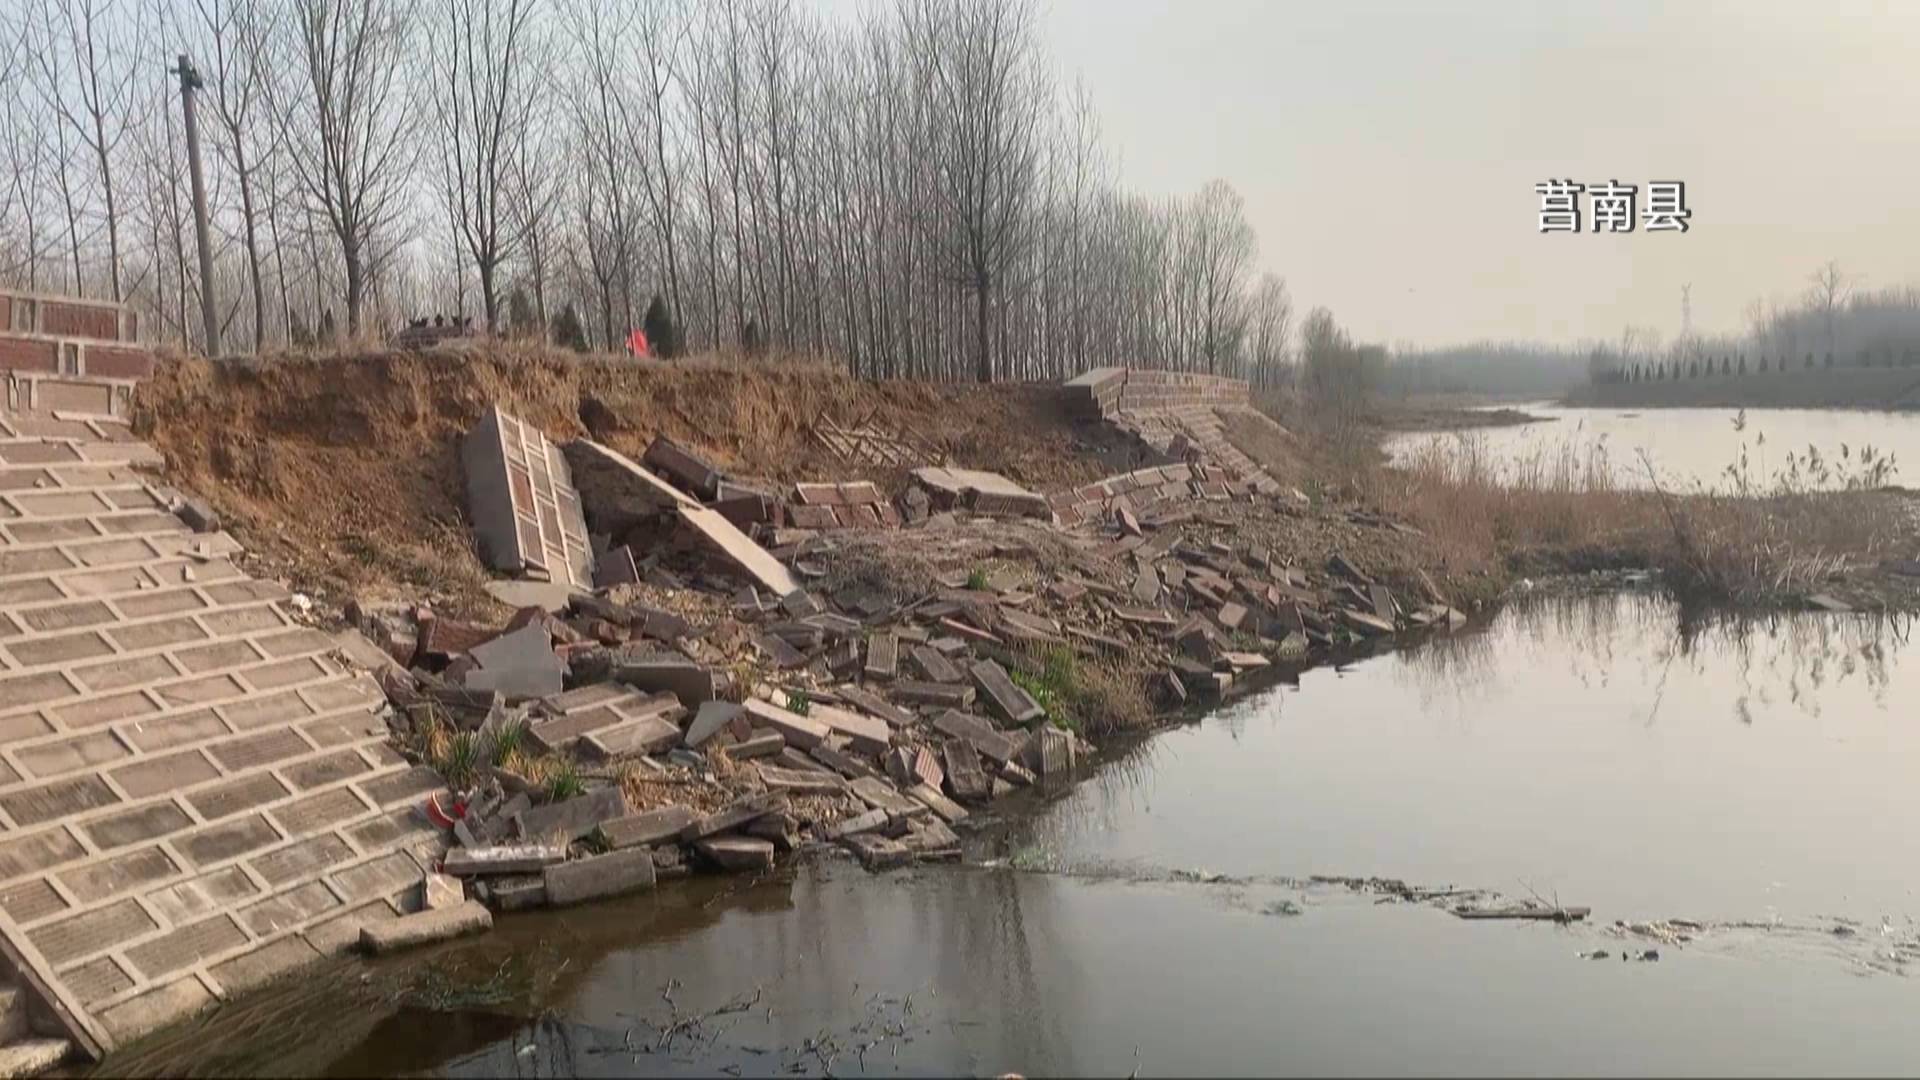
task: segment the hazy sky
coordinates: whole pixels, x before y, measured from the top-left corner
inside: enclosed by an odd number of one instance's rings
[[[1797,294],[1814,268],[1831,257],[1875,287],[1920,281],[1920,3],[1855,4],[1521,3],[1261,3],[1248,0],[1051,0],[1046,27],[1064,78],[1084,77],[1127,185],[1152,192],[1188,192],[1219,176],[1241,191],[1262,243],[1261,263],[1285,276],[1299,311],[1324,303],[1359,339],[1432,344],[1495,336],[1570,341],[1616,336],[1627,322],[1653,327],[1668,341],[1680,330],[1680,286],[1691,281],[1696,330],[1737,331],[1751,298]],[[1536,182],[1563,176],[1586,182],[1684,179],[1694,217],[1688,234],[1538,234]]]

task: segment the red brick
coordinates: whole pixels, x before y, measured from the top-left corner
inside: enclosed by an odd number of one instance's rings
[[[57,346],[52,342],[12,338],[0,336],[0,368],[21,371],[58,372]]]
[[[119,312],[111,307],[48,300],[41,303],[39,332],[45,335],[88,338],[105,341],[116,341],[119,337]]]
[[[141,348],[94,345],[84,349],[85,374],[92,376],[117,379],[144,379],[151,375],[154,364],[153,353]]]

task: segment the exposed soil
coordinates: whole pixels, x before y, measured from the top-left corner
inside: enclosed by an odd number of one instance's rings
[[[891,490],[901,482],[900,470],[842,461],[807,433],[822,415],[848,427],[867,424],[910,435],[963,465],[999,471],[1037,490],[1058,490],[1115,471],[1101,462],[1126,453],[1104,426],[1075,423],[1052,386],[856,382],[835,369],[811,362],[639,364],[501,347],[481,351],[279,357],[245,363],[168,359],[137,395],[136,429],[167,458],[173,481],[210,501],[266,571],[339,607],[351,597],[426,600],[453,614],[495,615],[465,516],[458,441],[490,404],[498,404],[561,440],[589,434],[638,459],[657,433],[679,440],[743,480],[873,480]]]

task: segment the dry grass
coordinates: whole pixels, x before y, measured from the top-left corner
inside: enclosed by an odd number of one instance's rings
[[[1366,492],[1382,507],[1419,527],[1453,559],[1465,564],[1576,571],[1606,567],[1642,567],[1661,571],[1670,589],[1687,600],[1739,605],[1776,604],[1814,593],[1838,573],[1877,561],[1900,534],[1901,520],[1894,497],[1874,490],[1816,491],[1785,482],[1764,487],[1746,484],[1688,494],[1624,488],[1604,445],[1567,443],[1518,459],[1497,459],[1483,437],[1469,433],[1428,443],[1398,468],[1375,468],[1365,475]]]

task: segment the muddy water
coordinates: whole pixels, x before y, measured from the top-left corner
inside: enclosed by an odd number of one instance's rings
[[[1339,671],[1326,670],[1117,755],[1084,785],[985,833],[973,854],[994,864],[869,876],[843,861],[818,861],[769,881],[700,879],[617,904],[503,921],[493,935],[388,964],[332,966],[111,1061],[116,1072],[546,1075],[1104,1073],[1912,1072],[1920,1052],[1909,1032],[1920,989],[1905,973],[1920,953],[1920,871],[1910,827],[1920,809],[1920,665],[1898,626],[1831,617],[1684,628],[1663,600],[1617,595],[1521,604],[1478,631]],[[1593,907],[1588,924],[1465,923],[1441,908],[1305,880],[1310,874],[1395,877],[1435,891],[1450,886]],[[1686,943],[1614,929],[1613,924],[1686,918]]]
[[[1619,485],[1643,489],[1650,486],[1640,452],[1650,458],[1663,485],[1674,490],[1727,487],[1726,469],[1746,453],[1751,477],[1765,483],[1787,468],[1787,453],[1805,457],[1810,445],[1827,458],[1838,458],[1843,447],[1855,453],[1865,446],[1893,456],[1899,469],[1892,480],[1910,482],[1920,471],[1920,414],[1842,410],[1771,409],[1747,411],[1744,430],[1735,428],[1739,410],[1714,408],[1632,409],[1568,408],[1540,402],[1519,407],[1544,422],[1473,430],[1463,436],[1481,444],[1496,461],[1510,463],[1552,462],[1568,451],[1581,461],[1600,460]],[[1455,433],[1402,434],[1386,441],[1387,452],[1401,462],[1437,441],[1445,447],[1463,437]]]

